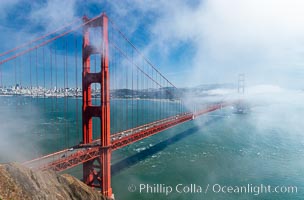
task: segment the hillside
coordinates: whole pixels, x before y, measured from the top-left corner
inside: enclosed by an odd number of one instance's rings
[[[51,171],[39,172],[34,172],[27,168],[15,163],[8,164],[0,164],[0,199],[3,200],[47,200],[89,200],[101,199],[107,200],[100,193],[90,188],[80,181],[74,177],[66,174],[60,175],[56,173]]]

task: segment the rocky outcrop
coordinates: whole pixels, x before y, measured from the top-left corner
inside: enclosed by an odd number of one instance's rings
[[[76,178],[72,176],[66,174],[60,175],[52,171],[34,172],[27,168],[16,163],[11,163],[9,164],[4,164],[0,165],[0,200],[68,200],[107,200],[107,198],[103,197],[99,192],[92,189],[86,185]]]

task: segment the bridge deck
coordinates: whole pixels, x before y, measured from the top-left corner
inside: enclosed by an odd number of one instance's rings
[[[185,122],[192,120],[198,116],[217,110],[232,104],[233,103],[223,103],[210,106],[203,110],[194,113],[190,112],[170,117],[157,121],[134,128],[121,132],[111,135],[111,147],[112,151],[116,150],[123,147],[170,128]],[[39,170],[52,169],[56,171],[62,171],[76,166],[87,161],[91,160],[100,156],[102,152],[102,149],[100,145],[100,139],[96,139],[92,143],[83,145],[79,145],[35,159],[24,163],[28,167]]]

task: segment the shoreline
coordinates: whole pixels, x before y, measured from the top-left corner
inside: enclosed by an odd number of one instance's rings
[[[41,98],[39,99],[46,98],[65,98],[78,99],[82,99],[82,96],[72,96],[66,95],[68,96],[58,95],[59,96],[54,95],[48,96],[40,95],[36,95],[12,94],[0,94],[0,97],[22,97],[37,98]],[[128,100],[133,101],[142,100],[151,101],[166,102],[170,102],[175,103],[181,101],[177,99],[158,99],[144,98],[140,98],[136,97],[138,98],[110,98],[110,100]],[[97,97],[92,97],[93,100],[98,99],[101,97],[95,98]]]

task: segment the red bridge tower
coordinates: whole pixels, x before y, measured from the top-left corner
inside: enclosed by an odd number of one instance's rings
[[[96,117],[100,118],[101,130],[100,136],[101,140],[100,146],[101,156],[93,160],[83,163],[83,181],[91,187],[100,188],[103,195],[110,197],[112,196],[111,179],[111,150],[110,127],[110,92],[109,82],[110,84],[109,75],[109,60],[108,56],[109,52],[108,45],[108,17],[103,13],[99,18],[86,24],[83,31],[83,42],[82,51],[83,65],[82,80],[83,102],[82,110],[83,132],[83,143],[86,144],[91,143],[93,139],[92,128],[92,118]],[[101,33],[102,41],[101,48],[96,48],[90,44],[90,34],[89,29],[98,27],[101,27]],[[92,106],[91,86],[92,83],[100,83],[101,89],[101,106]],[[101,54],[101,71],[93,73],[90,72],[90,54]],[[88,22],[89,20],[85,15],[83,18],[84,22]]]

